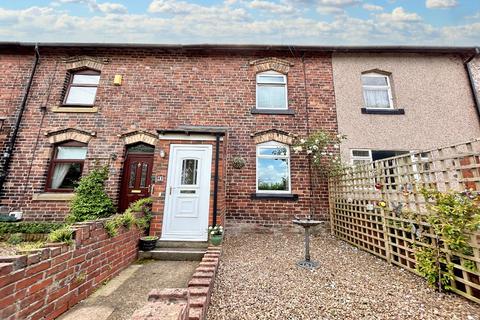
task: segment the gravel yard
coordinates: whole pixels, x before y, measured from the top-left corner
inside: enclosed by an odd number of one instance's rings
[[[389,265],[384,261],[334,238],[329,233],[323,232],[311,240],[311,254],[313,259],[320,262],[320,268],[314,271],[299,269],[295,264],[303,256],[303,237],[299,235],[270,234],[266,235],[251,234],[228,237],[224,244],[224,250],[208,314],[207,320],[226,319],[452,319],[480,320],[480,306],[454,294],[441,294],[428,287],[423,279],[405,270]]]

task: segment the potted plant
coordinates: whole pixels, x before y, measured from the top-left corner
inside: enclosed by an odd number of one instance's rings
[[[140,238],[139,246],[141,251],[148,251],[153,250],[156,246],[157,240],[158,242],[159,237],[155,236],[145,236]]]
[[[210,243],[215,246],[219,246],[222,241],[223,235],[223,228],[221,225],[217,225],[215,226],[211,226],[209,227]]]

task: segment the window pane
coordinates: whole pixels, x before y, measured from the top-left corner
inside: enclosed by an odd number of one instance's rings
[[[385,77],[371,76],[362,76],[362,81],[363,85],[380,86],[387,86],[388,84],[386,75]]]
[[[61,160],[70,159],[86,159],[87,147],[64,147],[60,146],[58,147],[57,148],[57,152],[56,159],[63,159]]]
[[[66,101],[67,104],[93,105],[95,100],[97,89],[96,87],[78,87],[72,86],[69,91]]]
[[[285,109],[286,107],[285,86],[258,86],[258,103],[257,107],[267,109]]]
[[[366,107],[369,108],[390,108],[390,102],[389,98],[388,91],[387,89],[383,90],[378,90],[364,89],[364,94]]]
[[[140,186],[141,188],[145,188],[146,186],[146,181],[148,168],[148,164],[146,163],[142,163],[141,178],[140,182]]]
[[[82,170],[80,163],[57,163],[54,169],[52,178],[50,188],[55,189],[72,189],[75,187],[81,176]]]
[[[258,190],[266,190],[285,191],[289,191],[289,179],[288,172],[289,172],[287,159],[272,159],[258,158]]]
[[[129,185],[128,183],[129,188],[135,188],[136,175],[137,165],[139,163],[135,162],[132,162],[130,165],[130,170]]]
[[[259,155],[280,156],[286,156],[287,154],[287,149],[284,147],[262,147],[260,148],[259,149]]]
[[[83,84],[98,85],[99,83],[100,76],[98,75],[86,75],[76,74],[78,75],[74,75],[72,83],[75,84]]]
[[[352,155],[355,157],[370,157],[370,152],[367,150],[352,150]]]
[[[285,83],[285,79],[283,76],[269,75],[261,75],[263,76],[258,76],[257,81],[259,83],[281,83],[279,84]]]
[[[196,185],[197,181],[197,174],[198,160],[192,159],[184,159],[182,165],[182,169],[181,184],[184,185]]]

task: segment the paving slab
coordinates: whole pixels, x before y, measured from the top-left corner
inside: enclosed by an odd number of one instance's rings
[[[142,307],[146,304],[149,292],[153,289],[176,288],[186,288],[199,262],[195,261],[145,261],[140,264],[133,264],[100,288],[88,298],[57,319],[64,320],[77,320],[81,319],[90,320],[125,320],[130,318],[134,311]]]

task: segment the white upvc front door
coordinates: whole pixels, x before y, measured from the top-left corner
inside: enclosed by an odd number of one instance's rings
[[[208,240],[208,225],[210,194],[210,188],[212,149],[212,145],[194,145],[172,144],[170,148],[166,194],[162,231],[162,240],[188,241],[204,241]]]

